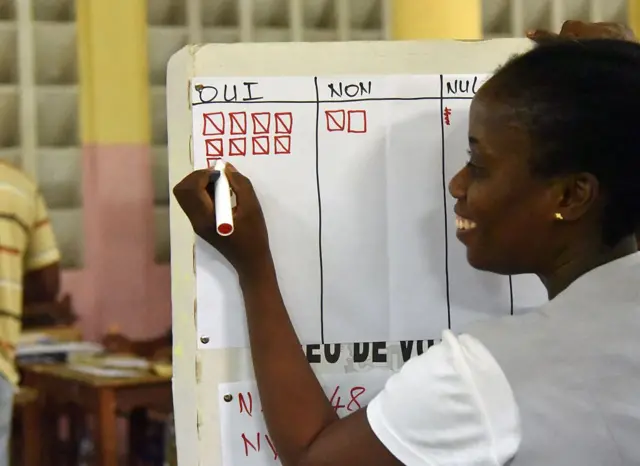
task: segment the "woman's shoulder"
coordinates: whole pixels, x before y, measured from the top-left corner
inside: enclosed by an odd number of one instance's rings
[[[494,464],[497,457],[502,464],[515,453],[521,438],[518,409],[513,392],[505,375],[498,364],[480,341],[468,335],[455,335],[446,329],[442,335],[442,341],[421,355],[409,360],[400,371],[389,379],[384,388],[367,406],[367,416],[370,426],[380,441],[399,459],[405,464],[453,464],[452,455],[456,457],[455,464]],[[493,442],[482,442],[486,438],[491,438]],[[451,449],[451,445],[457,445],[454,453]]]

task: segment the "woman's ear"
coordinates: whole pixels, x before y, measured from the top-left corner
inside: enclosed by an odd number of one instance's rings
[[[587,172],[569,175],[558,180],[558,205],[556,211],[567,221],[574,221],[579,219],[586,215],[597,201],[600,193],[599,183],[596,177]]]

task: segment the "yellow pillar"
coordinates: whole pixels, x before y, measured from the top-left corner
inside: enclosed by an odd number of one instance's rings
[[[627,9],[628,7],[628,26],[632,29],[636,36],[636,37],[640,37],[640,0],[628,0]]]
[[[115,324],[132,338],[148,338],[155,321],[152,312],[153,277],[151,273],[153,261],[154,223],[152,173],[150,151],[150,132],[146,0],[76,0],[77,17],[82,151],[82,191],[84,234],[84,261],[83,282],[92,300],[92,306],[84,311],[83,330],[93,336],[100,335]]]
[[[482,23],[481,0],[392,0],[392,39],[403,40],[436,39],[455,39],[470,40],[482,38]]]
[[[147,0],[77,0],[78,50],[79,55],[81,131],[83,143],[113,144],[130,143],[149,143],[150,134],[149,97],[146,15]]]

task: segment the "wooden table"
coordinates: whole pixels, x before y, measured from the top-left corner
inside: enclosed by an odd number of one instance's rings
[[[99,466],[118,466],[117,429],[117,411],[131,412],[132,408],[170,404],[172,399],[171,390],[171,377],[164,377],[148,373],[141,373],[140,377],[115,378],[98,376],[77,371],[64,364],[30,365],[21,366],[24,385],[35,388],[40,394],[43,413],[56,406],[76,405],[94,418],[95,426],[94,436],[96,461]],[[54,454],[51,442],[46,442],[47,438],[57,438],[57,432],[44,432],[43,436],[47,445],[42,449],[45,460],[44,464],[54,464],[51,460]]]

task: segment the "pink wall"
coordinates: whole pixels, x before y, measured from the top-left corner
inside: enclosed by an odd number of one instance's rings
[[[149,147],[145,145],[86,145],[83,150],[84,254],[84,268],[63,271],[63,290],[72,294],[75,309],[80,318],[79,324],[85,337],[89,339],[99,338],[112,326],[117,325],[122,333],[134,338],[144,338],[159,335],[171,326],[170,287],[170,266],[154,263],[154,238],[153,193]]]

